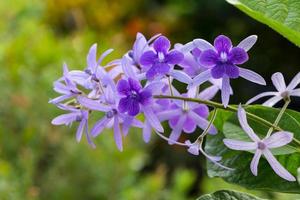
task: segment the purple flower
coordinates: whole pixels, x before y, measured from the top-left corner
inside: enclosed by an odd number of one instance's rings
[[[214,47],[207,42],[201,39],[197,39],[188,45],[199,48],[201,51],[199,61],[201,65],[208,69],[193,78],[193,82],[190,86],[197,86],[203,83],[211,78],[216,79],[222,79],[222,101],[225,107],[228,105],[230,96],[230,79],[234,79],[240,77],[240,76],[248,80],[258,84],[265,85],[265,80],[261,76],[254,72],[250,70],[238,67],[237,65],[245,63],[248,59],[247,51],[253,46],[256,41],[257,37],[255,36],[250,36],[242,41],[237,47],[233,47],[230,39],[222,34],[216,38],[214,42]]]
[[[81,140],[83,131],[84,131],[89,144],[94,148],[95,148],[95,144],[92,141],[89,134],[88,125],[88,118],[89,114],[87,110],[83,110],[77,109],[73,107],[61,105],[57,105],[60,106],[58,107],[64,110],[70,111],[70,113],[60,115],[52,120],[52,124],[55,125],[60,125],[64,124],[66,125],[70,125],[74,122],[79,122],[79,125],[77,129],[76,136],[76,140],[79,142]]]
[[[68,72],[69,74],[69,71],[67,66],[68,65],[64,63],[63,68],[63,77],[57,81],[54,82],[54,90],[62,95],[56,98],[49,101],[49,103],[57,104],[65,100],[76,96],[81,94],[82,92],[78,89],[77,89],[76,85],[70,78]],[[64,85],[61,81],[62,79],[65,83]]]
[[[250,166],[251,172],[257,177],[259,159],[263,155],[271,166],[275,173],[279,176],[289,181],[296,181],[296,179],[279,163],[273,155],[270,149],[281,147],[291,142],[293,138],[293,134],[289,132],[283,131],[277,132],[270,136],[263,139],[261,139],[256,135],[252,129],[248,124],[245,111],[240,104],[238,111],[238,118],[241,126],[245,132],[246,132],[253,142],[248,142],[236,140],[228,139],[224,139],[224,143],[228,148],[236,150],[245,150],[243,151],[256,150]]]
[[[176,101],[169,109],[161,112],[157,113],[159,119],[162,121],[168,120],[169,124],[172,129],[172,131],[169,137],[170,141],[177,141],[179,138],[183,130],[186,133],[193,133],[196,129],[197,126],[202,129],[206,129],[209,123],[207,120],[208,114],[209,114],[209,110],[207,106],[202,104],[194,103],[190,102]],[[213,126],[211,126],[208,132],[211,134],[215,134],[217,133],[217,129]],[[172,144],[172,142],[168,143]]]
[[[165,37],[161,36],[155,40],[153,44],[153,46],[154,50],[147,51],[143,53],[140,59],[140,64],[144,66],[147,70],[146,74],[146,78],[149,80],[153,80],[156,76],[160,77],[165,75],[170,72],[172,66],[181,62],[183,58],[183,54],[176,50],[169,51],[171,45],[169,40]]]
[[[279,92],[264,92],[252,98],[246,103],[247,105],[263,97],[270,96],[274,96],[262,104],[265,106],[267,106],[271,107],[281,100],[284,99],[289,99],[291,95],[292,96],[300,97],[300,87],[299,89],[295,89],[295,88],[300,82],[300,72],[294,77],[288,86],[287,87],[283,76],[282,73],[278,72],[273,74],[271,79],[272,79],[273,84],[277,90]]]

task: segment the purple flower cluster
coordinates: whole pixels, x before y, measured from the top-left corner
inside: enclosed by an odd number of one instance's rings
[[[214,126],[212,120],[208,120],[210,111],[207,105],[175,99],[161,99],[157,98],[160,94],[185,98],[196,98],[204,100],[211,100],[220,90],[223,106],[227,107],[233,91],[230,85],[230,80],[242,77],[252,82],[265,85],[264,79],[256,73],[238,66],[246,62],[249,58],[247,53],[257,40],[257,36],[250,36],[234,47],[228,37],[221,35],[216,38],[213,45],[202,39],[196,39],[184,45],[176,44],[171,50],[171,43],[166,37],[159,34],[147,40],[142,34],[138,33],[132,49],[125,54],[122,58],[114,60],[104,65],[102,63],[103,59],[112,52],[112,49],[107,50],[97,60],[97,44],[92,45],[87,56],[87,66],[82,70],[75,70],[69,71],[67,65],[63,65],[63,76],[54,82],[54,90],[62,95],[49,101],[68,113],[59,116],[52,120],[52,124],[57,125],[78,123],[76,138],[79,143],[84,132],[89,144],[94,147],[93,138],[101,134],[104,129],[112,129],[116,145],[119,150],[123,151],[123,140],[127,135],[131,127],[142,128],[144,141],[149,143],[152,131],[170,143],[185,146],[190,153],[194,155],[201,153],[218,166],[230,169],[220,164],[221,157],[208,155],[202,148],[203,139],[206,134],[217,134],[217,130]],[[275,171],[280,168],[279,175],[289,180],[294,180],[287,172],[282,170],[268,149],[284,145],[291,140],[292,135],[286,132],[282,132],[263,140],[253,136],[254,143],[248,144],[227,140],[223,141],[229,148],[243,150],[256,150],[254,163],[251,168],[253,173],[256,174],[258,160],[261,155],[265,156]],[[181,133],[194,134],[197,128],[204,130],[195,142],[188,140],[180,142]],[[282,84],[276,87],[282,94],[286,91],[291,95],[299,95],[297,90],[292,91],[299,82],[294,81],[287,88],[283,88]],[[103,113],[102,118],[97,121],[89,128],[90,121],[88,116],[96,112]],[[180,93],[172,84],[174,79],[186,85],[188,91]],[[239,113],[239,117],[242,126],[248,134],[253,134],[245,121],[245,116]],[[169,137],[163,136],[164,129],[161,123],[167,121],[172,131]],[[273,139],[280,138],[283,143],[273,144]],[[199,86],[206,82],[208,86],[201,90]],[[258,96],[274,95],[281,96],[276,93],[269,93]],[[255,97],[251,102],[259,97]]]

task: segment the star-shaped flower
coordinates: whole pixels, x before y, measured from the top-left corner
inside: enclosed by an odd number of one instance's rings
[[[271,78],[273,83],[273,84],[277,90],[277,92],[264,92],[250,99],[246,104],[250,104],[255,101],[263,97],[270,96],[274,96],[262,104],[266,106],[272,107],[273,106],[278,102],[283,99],[289,99],[291,95],[292,96],[300,97],[300,88],[296,89],[295,88],[300,82],[300,72],[294,77],[288,86],[287,87],[283,76],[282,73],[278,72],[273,74]]]
[[[289,132],[283,131],[277,132],[271,135],[261,139],[255,134],[253,130],[249,125],[247,121],[246,114],[245,110],[240,105],[238,109],[238,117],[240,124],[243,129],[248,135],[253,142],[248,142],[230,139],[224,139],[224,144],[229,148],[235,150],[245,150],[243,151],[255,150],[254,156],[251,162],[250,168],[253,175],[257,176],[258,172],[258,166],[260,157],[263,155],[271,166],[275,173],[279,176],[289,181],[296,181],[295,177],[290,174],[277,160],[273,155],[270,149],[281,147],[291,142],[293,138],[293,134]]]

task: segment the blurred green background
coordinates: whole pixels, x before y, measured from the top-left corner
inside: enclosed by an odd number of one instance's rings
[[[16,200],[47,199],[51,200],[68,199],[77,200],[88,199],[133,200],[194,199],[202,194],[222,189],[233,189],[246,191],[265,198],[280,199],[300,199],[299,196],[252,191],[248,191],[226,183],[220,179],[210,179],[205,175],[205,158],[191,156],[182,147],[170,146],[156,137],[152,137],[150,144],[143,144],[141,131],[133,130],[125,140],[125,150],[121,153],[116,149],[110,130],[96,138],[97,150],[91,149],[84,140],[78,145],[75,140],[75,126],[70,129],[66,127],[55,127],[50,124],[52,118],[63,113],[54,106],[46,102],[57,95],[52,90],[52,82],[61,76],[62,63],[67,62],[71,69],[83,69],[85,65],[85,58],[91,44],[97,42],[101,53],[108,48],[116,49],[110,58],[118,58],[132,47],[136,32],[143,32],[148,38],[157,33],[162,33],[172,39],[173,43],[186,43],[197,37],[201,37],[210,41],[219,34],[228,34],[235,44],[250,34],[257,34],[259,38],[258,42],[250,52],[250,59],[245,66],[263,74],[269,84],[271,74],[280,70],[290,79],[299,71],[300,63],[298,48],[269,28],[255,21],[222,0],[66,0],[0,0],[0,7],[0,134],[0,200]],[[237,80],[232,83],[236,94],[233,98],[233,103],[244,101],[258,93],[269,88],[252,84],[244,80]],[[293,104],[294,109],[298,109],[299,101]]]

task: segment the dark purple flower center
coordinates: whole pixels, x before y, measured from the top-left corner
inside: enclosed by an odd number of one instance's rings
[[[107,118],[111,118],[115,116],[113,115],[116,115],[118,113],[116,109],[112,109],[112,110],[107,112],[106,115]]]
[[[82,121],[82,117],[83,116],[79,115],[75,117],[77,118],[74,120],[78,122]]]
[[[257,148],[261,150],[267,149],[266,148],[266,147],[265,143],[261,142],[258,142],[257,144]]]
[[[281,93],[281,97],[286,98],[290,96],[288,91],[285,91]]]

